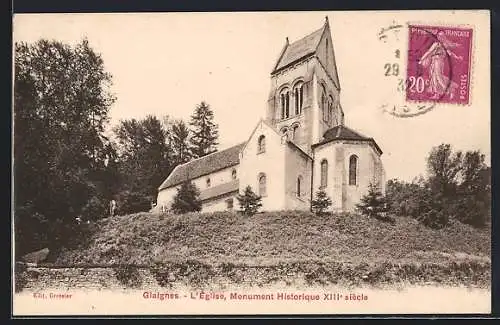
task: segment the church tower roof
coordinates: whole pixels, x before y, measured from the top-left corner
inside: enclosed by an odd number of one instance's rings
[[[271,73],[272,75],[306,58],[317,54],[319,45],[325,34],[330,32],[328,17],[326,17],[325,22],[321,28],[295,41],[290,43],[288,37],[286,39],[285,44]],[[332,77],[337,86],[339,86],[339,82],[336,70],[336,67]]]
[[[378,145],[373,138],[365,136],[343,125],[339,125],[329,129],[324,133],[323,138],[320,142],[313,145],[314,147],[334,141],[339,140],[351,140],[355,141],[368,142],[372,143],[378,152],[382,155],[382,150]]]

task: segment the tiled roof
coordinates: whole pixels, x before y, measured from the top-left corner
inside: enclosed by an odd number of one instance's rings
[[[304,57],[315,53],[317,47],[321,39],[325,26],[322,27],[322,28],[290,44],[287,44],[286,48],[284,52],[279,59],[273,71],[273,73]]]
[[[329,129],[324,133],[323,138],[320,142],[313,145],[313,146],[317,146],[323,144],[336,140],[344,140],[365,141],[372,142],[377,150],[378,150],[381,155],[382,151],[373,138],[367,137],[343,125],[340,125]]]
[[[226,168],[239,164],[239,154],[245,143],[241,143],[235,146],[208,155],[177,166],[162,184],[160,185],[159,190],[177,185],[189,179],[193,179]]]
[[[233,192],[238,191],[239,187],[239,181],[237,180],[233,180],[233,181],[209,188],[200,192],[200,199],[203,201],[220,196],[226,194]]]

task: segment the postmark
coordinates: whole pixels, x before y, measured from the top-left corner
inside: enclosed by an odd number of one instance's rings
[[[384,77],[389,83],[387,98],[379,107],[383,112],[399,118],[415,117],[431,111],[438,105],[445,104],[466,105],[470,103],[471,80],[472,40],[473,29],[469,27],[453,27],[443,24],[430,24],[404,23],[393,21],[391,25],[380,29],[377,38],[391,54],[380,68]]]
[[[409,33],[407,64],[407,75],[405,89],[406,100],[416,102],[432,102],[467,105],[470,99],[471,55],[473,30],[469,28],[462,28],[441,26],[408,25]]]

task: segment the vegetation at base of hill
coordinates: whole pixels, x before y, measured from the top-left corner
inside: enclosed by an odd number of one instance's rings
[[[437,263],[464,260],[490,260],[490,232],[486,229],[477,229],[454,220],[445,228],[433,229],[423,225],[413,218],[397,218],[395,224],[390,224],[355,214],[337,214],[321,218],[309,212],[285,211],[281,212],[258,213],[251,217],[242,218],[240,214],[228,212],[212,213],[193,213],[182,215],[143,213],[100,220],[96,224],[88,244],[77,249],[63,251],[55,262],[61,264],[130,264],[151,265],[156,262],[183,261],[187,258],[210,264],[219,263],[274,264],[287,261],[340,261],[350,263],[381,263],[386,262]]]

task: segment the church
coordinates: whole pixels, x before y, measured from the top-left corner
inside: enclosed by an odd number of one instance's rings
[[[346,126],[344,122],[344,112],[340,102],[340,86],[328,17],[321,28],[294,42],[289,42],[288,37],[270,75],[271,83],[265,118],[259,121],[245,142],[177,166],[159,187],[155,210],[168,211],[181,183],[189,179],[199,188],[203,212],[220,211],[238,209],[237,195],[249,185],[262,199],[262,211],[291,210],[309,210],[317,190],[324,190],[332,200],[331,212],[352,212],[362,196],[366,194],[370,183],[376,184],[385,193],[385,172],[381,159],[382,151],[374,139],[366,136]]]

